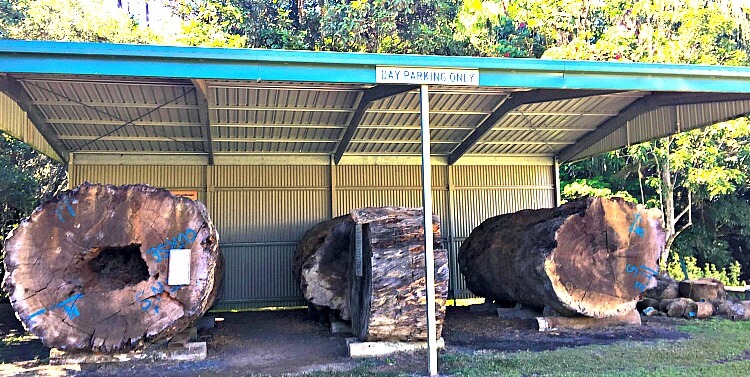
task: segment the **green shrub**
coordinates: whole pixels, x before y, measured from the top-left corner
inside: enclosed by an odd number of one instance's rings
[[[677,280],[696,279],[706,277],[714,278],[720,281],[725,285],[732,286],[744,285],[744,281],[740,281],[741,266],[737,260],[730,264],[728,268],[718,269],[715,264],[707,263],[702,268],[697,265],[697,259],[692,256],[688,256],[684,257],[684,262],[688,275],[686,278],[681,263],[681,257],[674,251],[667,268],[667,272],[669,276]]]

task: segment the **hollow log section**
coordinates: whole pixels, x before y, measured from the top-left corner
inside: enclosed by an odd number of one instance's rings
[[[293,265],[293,270],[306,300],[320,310],[335,310],[343,320],[349,320],[348,274],[350,253],[350,238],[354,225],[350,215],[344,215],[320,223],[307,231],[303,236],[296,250]]]
[[[352,232],[351,252],[349,273],[350,307],[353,334],[363,341],[392,340],[427,340],[426,290],[423,210],[415,208],[385,207],[371,207],[352,210],[351,215],[355,224],[361,225],[361,269],[357,269],[358,259],[356,249],[357,225]],[[447,251],[441,247],[440,222],[438,216],[433,216],[433,222],[435,274],[436,317],[437,339],[441,335],[447,297],[449,272]]]
[[[133,185],[117,187],[87,183],[71,191],[67,191],[38,207],[12,234],[5,243],[5,263],[6,273],[3,286],[19,319],[28,330],[39,337],[47,347],[71,350],[89,350],[105,352],[139,348],[150,342],[169,337],[187,328],[200,318],[214,302],[222,272],[222,260],[218,248],[218,235],[202,203],[171,195],[168,191],[143,185]],[[169,249],[191,249],[190,284],[183,286],[167,285]]]
[[[469,289],[475,294],[491,300],[517,302],[539,309],[548,307],[565,316],[583,315],[596,318],[620,316],[632,311],[643,291],[656,285],[655,275],[658,270],[658,259],[665,244],[665,237],[660,225],[661,213],[657,210],[647,210],[619,199],[587,198],[582,200],[568,203],[554,209],[525,210],[488,219],[474,229],[459,251],[458,260]]]

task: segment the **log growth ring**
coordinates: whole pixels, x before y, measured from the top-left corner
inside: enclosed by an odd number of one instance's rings
[[[657,263],[661,250],[652,245],[664,245],[664,234],[660,226],[661,216],[659,211],[646,210],[640,205],[635,213],[626,208],[634,206],[618,198],[611,200],[596,200],[581,214],[568,217],[556,233],[557,248],[545,259],[544,268],[561,303],[567,308],[584,315],[596,318],[602,318],[622,315],[635,309],[636,298],[646,290],[656,286]]]
[[[141,347],[148,342],[168,337],[187,328],[205,313],[213,302],[221,277],[222,260],[218,250],[218,235],[209,218],[204,205],[186,198],[176,197],[166,190],[143,185],[116,186],[87,183],[75,189],[62,193],[39,207],[11,233],[5,244],[5,261],[6,274],[3,284],[18,318],[29,331],[38,336],[49,347],[110,352]],[[190,248],[190,285],[168,286],[169,249]]]

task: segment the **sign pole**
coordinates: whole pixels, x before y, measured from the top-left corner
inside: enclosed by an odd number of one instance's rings
[[[426,295],[428,340],[427,341],[429,376],[438,376],[436,327],[435,284],[435,269],[434,265],[432,207],[431,174],[430,139],[429,116],[429,104],[428,85],[424,84],[420,86],[421,139],[422,149],[422,178],[424,225],[424,240],[426,279]]]

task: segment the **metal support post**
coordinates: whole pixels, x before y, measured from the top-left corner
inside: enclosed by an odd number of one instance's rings
[[[437,376],[438,372],[437,357],[437,339],[435,319],[436,315],[435,296],[435,274],[433,245],[432,198],[431,169],[430,146],[429,109],[428,85],[420,85],[420,94],[421,130],[422,158],[422,178],[424,225],[426,284],[428,342],[428,354],[429,376]]]

